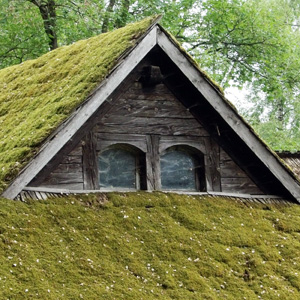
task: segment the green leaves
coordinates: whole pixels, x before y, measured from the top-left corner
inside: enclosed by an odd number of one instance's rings
[[[137,1],[129,0],[72,0],[47,0],[42,3],[54,2],[55,8],[55,23],[54,34],[45,32],[43,20],[38,7],[30,1],[12,0],[0,0],[0,68],[19,63],[29,59],[38,57],[49,50],[49,38],[57,36],[58,46],[72,43],[78,40],[97,35],[102,32],[120,27],[127,23],[155,14],[163,14],[162,25],[171,32],[198,61],[201,67],[225,88],[232,86],[241,87],[246,84],[251,91],[250,103],[255,97],[255,102],[261,107],[268,106],[268,111],[264,110],[264,117],[267,113],[269,122],[278,112],[277,105],[280,101],[282,112],[279,121],[285,131],[292,126],[298,126],[299,120],[300,62],[299,1],[281,0],[183,0],[179,1],[169,0],[141,0]]]

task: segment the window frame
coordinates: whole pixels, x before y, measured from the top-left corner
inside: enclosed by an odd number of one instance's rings
[[[202,152],[195,148],[185,144],[181,144],[179,145],[174,145],[167,148],[160,153],[160,159],[168,153],[173,152],[181,152],[187,154],[192,160],[195,166],[193,171],[194,175],[194,181],[195,189],[191,190],[192,189],[175,188],[177,189],[167,189],[163,188],[162,183],[162,176],[161,159],[159,164],[160,168],[160,189],[163,191],[171,191],[194,192],[207,192],[206,179],[205,166],[204,155]]]
[[[124,143],[116,143],[106,147],[100,151],[97,152],[97,168],[98,178],[99,190],[104,191],[131,191],[146,190],[146,186],[145,165],[146,165],[145,158],[145,153],[137,147],[130,144]],[[135,159],[135,187],[110,187],[112,188],[101,187],[101,179],[99,161],[101,154],[105,152],[110,150],[114,150],[114,149],[123,151],[128,152],[134,155]]]

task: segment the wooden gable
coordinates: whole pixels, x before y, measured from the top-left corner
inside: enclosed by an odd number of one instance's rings
[[[14,198],[23,190],[32,190],[40,188],[78,190],[99,190],[98,165],[97,155],[109,146],[119,143],[132,145],[145,154],[145,182],[142,188],[149,190],[161,190],[160,173],[160,158],[163,152],[172,146],[179,145],[191,147],[203,154],[205,171],[205,192],[219,192],[224,193],[281,195],[289,199],[300,199],[300,192],[298,183],[293,176],[267,148],[258,138],[225,99],[220,92],[197,68],[160,27],[155,26],[101,85],[94,95],[83,104],[66,123],[61,126],[36,157],[3,195],[9,198]],[[161,75],[153,78],[144,73],[151,68],[158,69]]]
[[[44,188],[78,190],[99,190],[97,168],[97,154],[112,145],[120,143],[135,146],[145,153],[147,168],[147,182],[144,188],[148,190],[160,190],[159,161],[152,161],[156,150],[158,159],[165,150],[175,145],[186,145],[197,149],[204,154],[205,170],[205,187],[204,191],[213,192],[240,193],[247,194],[263,194],[250,178],[210,136],[207,131],[183,104],[176,97],[164,83],[164,79],[157,83],[149,84],[142,79],[145,68],[152,67],[151,55],[144,59],[123,83],[110,99],[106,109],[100,109],[90,121],[91,124],[85,136],[71,152],[64,156],[57,154],[60,159],[54,157],[54,162],[34,179],[28,186]],[[150,174],[151,164],[156,164],[154,173]],[[89,169],[85,168],[87,165],[93,166]]]

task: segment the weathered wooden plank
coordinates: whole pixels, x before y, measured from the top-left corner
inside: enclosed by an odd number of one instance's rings
[[[174,97],[173,93],[167,88],[165,84],[162,83],[154,85],[155,86],[145,86],[140,82],[134,82],[136,83],[132,84],[128,90],[129,93],[133,94],[137,94],[137,90],[138,92],[141,90],[142,90],[144,95],[158,95],[158,96],[163,94],[170,95]]]
[[[110,114],[111,117],[116,116],[136,117],[159,118],[171,118],[178,117],[182,119],[194,119],[191,113],[180,103],[176,100],[172,101],[161,100],[159,101],[154,99],[150,100],[137,100],[133,101],[130,99],[121,99],[116,103],[115,107]]]
[[[159,148],[159,144],[160,136],[156,135],[148,135],[146,138],[147,143],[146,164],[146,172],[147,186],[147,190],[151,191],[154,190],[160,190],[161,188],[160,173],[160,167]]]
[[[96,135],[97,144],[96,149],[97,151],[101,151],[108,147],[114,144],[120,143],[124,143],[132,145],[138,148],[145,153],[146,153],[147,149],[146,142],[146,137],[145,135],[135,134],[114,134],[114,135],[104,132],[97,132]]]
[[[52,174],[59,173],[81,173],[82,171],[82,164],[80,163],[72,163],[74,164],[68,163],[61,163],[52,173]]]
[[[248,177],[246,173],[238,167],[238,165],[231,160],[226,160],[228,161],[223,161],[220,163],[220,167],[221,177],[225,178],[239,177]]]
[[[257,194],[263,194],[261,190],[248,178],[221,178],[222,193],[223,192],[238,193]]]
[[[83,165],[82,163],[83,177],[84,189],[90,190],[93,189],[98,189],[99,187],[98,164],[98,159],[96,149],[97,140],[96,142],[96,136],[93,131],[90,131],[86,136],[83,143],[82,147],[83,153]]]
[[[57,173],[53,174],[50,174],[42,184],[43,186],[46,185],[60,184],[75,183],[83,183],[83,174],[81,173]]]
[[[83,182],[79,183],[70,183],[52,184],[47,185],[45,184],[41,185],[39,188],[43,189],[43,188],[60,189],[58,190],[63,189],[76,190],[81,191],[79,190],[83,190]]]
[[[82,164],[82,156],[80,155],[66,155],[68,156],[64,156],[61,162],[63,164]]]
[[[154,134],[152,133],[163,135],[182,135],[201,136],[205,136],[207,133],[200,125],[196,120],[192,119],[185,120],[176,118],[162,119],[164,118],[139,118],[113,117],[109,117],[102,122],[97,124],[96,132],[119,133],[142,134]]]
[[[193,147],[201,152],[201,153],[206,154],[206,147],[205,140],[209,138],[208,133],[207,136],[203,137],[202,136],[198,137],[192,136],[161,136],[159,148],[159,152],[161,153],[167,149],[172,146],[181,145],[185,145]]]
[[[167,94],[165,93],[161,94],[159,93],[155,94],[145,93],[142,92],[138,94],[135,92],[130,92],[129,90],[124,94],[122,95],[122,99],[127,100],[131,100],[132,102],[143,101],[150,101],[154,100],[158,102],[161,101],[174,101],[174,97],[175,97],[171,92]]]
[[[220,162],[227,161],[232,161],[231,157],[221,148],[220,151]]]
[[[204,157],[205,173],[206,177],[206,185],[207,191],[217,191],[215,192],[221,191],[221,185],[220,164],[220,150],[218,145],[213,141],[209,138],[210,139],[205,139],[206,151],[206,153]]]
[[[81,145],[79,145],[69,153],[69,155],[74,156],[74,155],[77,156],[81,156],[82,154],[82,149]]]
[[[193,128],[197,128],[202,129],[202,126],[194,119],[184,119],[177,117],[162,118],[148,117],[143,117],[135,116],[131,117],[126,115],[111,115],[103,117],[99,125],[105,125],[109,126],[113,125],[132,126],[145,126],[145,127],[157,124],[163,126],[175,126],[179,127],[181,124],[184,128],[188,126],[192,126]]]

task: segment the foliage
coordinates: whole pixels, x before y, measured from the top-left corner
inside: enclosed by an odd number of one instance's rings
[[[253,299],[257,298],[270,299],[298,299],[300,295],[299,242],[300,215],[299,206],[295,205],[278,207],[274,205],[248,204],[219,197],[194,196],[144,192],[140,193],[76,196],[24,203],[1,199],[0,204],[0,299],[7,299],[190,299]]]
[[[164,15],[162,25],[173,33],[199,62],[202,68],[225,88],[233,85],[241,87],[247,85],[251,92],[250,103],[254,98],[259,107],[267,106],[271,108],[263,113],[269,117],[263,121],[260,117],[260,127],[264,126],[263,137],[277,148],[288,147],[297,136],[289,134],[290,129],[299,130],[299,89],[300,51],[298,46],[300,41],[299,30],[299,1],[281,0],[231,0],[184,0],[178,1],[168,0],[164,1],[102,0],[42,0],[0,0],[0,68],[39,56],[55,46],[68,44],[110,30],[121,27],[127,23],[141,19],[147,16],[160,13]],[[276,144],[276,135],[269,131],[269,121],[276,122],[276,127],[281,128],[282,136],[287,136],[280,144]],[[54,16],[43,14],[43,8],[53,9]],[[247,111],[248,120],[256,124],[256,118]],[[50,43],[55,39],[57,44]],[[257,116],[259,109],[254,111]]]
[[[8,183],[28,161],[35,153],[41,144],[59,124],[69,116],[73,109],[83,102],[98,84],[109,74],[110,70],[114,67],[122,53],[133,46],[138,38],[148,29],[155,19],[150,17],[141,21],[111,32],[107,33],[54,50],[35,60],[29,60],[19,65],[10,67],[0,70],[0,88],[1,92],[0,99],[0,191],[4,186],[4,182]]]

